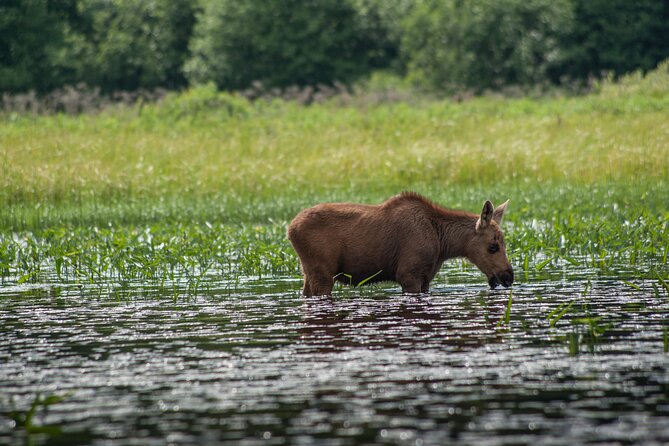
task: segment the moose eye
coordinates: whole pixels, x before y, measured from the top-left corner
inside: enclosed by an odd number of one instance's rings
[[[499,251],[499,244],[495,243],[491,244],[490,244],[488,248],[488,252],[491,254],[493,254]]]

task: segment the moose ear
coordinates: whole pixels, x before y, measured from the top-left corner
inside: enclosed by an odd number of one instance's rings
[[[488,199],[484,204],[480,217],[477,222],[476,226],[477,230],[486,228],[489,225],[493,218],[494,208],[492,203]]]
[[[508,199],[506,202],[494,209],[493,216],[493,220],[497,222],[500,226],[509,203]]]

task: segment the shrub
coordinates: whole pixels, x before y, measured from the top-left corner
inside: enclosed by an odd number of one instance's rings
[[[599,92],[600,96],[611,97],[625,97],[638,96],[664,98],[669,98],[669,58],[657,65],[656,68],[645,73],[641,70],[637,70],[631,73],[624,75],[617,79],[610,76],[599,83]]]
[[[212,117],[216,120],[234,116],[246,116],[252,108],[245,98],[218,91],[213,83],[199,86],[180,93],[170,93],[160,103],[155,106],[157,113],[161,118],[176,122],[186,118],[191,119],[200,119],[207,116]]]

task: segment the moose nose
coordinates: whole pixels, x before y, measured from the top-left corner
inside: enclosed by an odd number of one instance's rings
[[[507,288],[511,286],[514,280],[514,274],[512,269],[508,269],[510,270],[505,271],[501,274],[500,275],[500,281],[503,286]]]

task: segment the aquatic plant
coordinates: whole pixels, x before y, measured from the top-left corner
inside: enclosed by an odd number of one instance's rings
[[[62,427],[57,425],[48,425],[39,423],[35,420],[40,412],[43,416],[50,407],[62,402],[68,398],[71,394],[60,395],[52,394],[47,396],[43,396],[38,393],[33,399],[30,407],[26,410],[14,410],[9,413],[9,417],[13,420],[14,428],[20,430],[24,430],[26,434],[26,440],[27,444],[32,444],[31,440],[32,436],[39,435],[45,435],[49,437],[59,437],[62,433]]]

